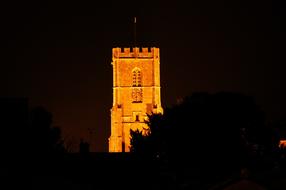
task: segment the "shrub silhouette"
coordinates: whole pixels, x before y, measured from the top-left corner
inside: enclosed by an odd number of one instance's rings
[[[223,92],[215,94],[201,93],[196,93],[191,96],[187,97],[179,104],[165,110],[164,115],[149,115],[149,120],[147,123],[149,127],[149,133],[144,137],[140,131],[131,131],[131,152],[143,154],[168,164],[178,175],[204,180],[214,180],[214,176],[224,177],[233,172],[238,171],[243,167],[254,168],[260,167],[271,155],[273,149],[277,147],[277,143],[273,141],[272,130],[265,125],[264,113],[251,97],[236,93]]]

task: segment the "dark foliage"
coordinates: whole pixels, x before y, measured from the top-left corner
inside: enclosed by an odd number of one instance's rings
[[[48,155],[52,155],[62,153],[65,151],[63,144],[63,142],[61,136],[61,131],[59,127],[53,127],[52,124],[53,120],[52,119],[52,114],[44,108],[42,107],[36,107],[31,111],[30,116],[30,142],[32,153],[46,156]]]
[[[89,148],[90,144],[86,142],[82,139],[80,139],[79,150],[79,152],[83,155],[88,155],[90,152]]]
[[[27,141],[28,134],[28,113],[29,115],[28,106],[28,100],[25,98],[0,98],[0,127],[1,131],[0,142],[1,157],[0,159],[1,163],[0,167],[2,171],[6,168],[10,168],[5,171],[12,171],[16,164],[20,165],[24,162],[22,158],[26,158],[26,150],[29,145]],[[17,161],[12,164],[10,162],[17,159]]]
[[[274,137],[274,131],[269,127],[265,125],[265,119],[263,113],[252,97],[234,93],[221,92],[216,94],[198,93],[186,98],[179,104],[171,108],[165,110],[164,115],[150,115],[148,124],[149,126],[149,133],[144,137],[140,131],[131,131],[131,148],[132,152],[143,154],[166,163],[177,175],[181,175],[181,179],[188,178],[203,180],[206,185],[210,180],[214,180],[215,176],[223,178],[246,167],[252,169],[271,166],[273,153],[278,145],[277,141]]]

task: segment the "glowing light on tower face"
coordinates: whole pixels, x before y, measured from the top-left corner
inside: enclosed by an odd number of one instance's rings
[[[280,140],[279,145],[280,148],[286,148],[286,140]]]
[[[111,110],[111,135],[109,139],[109,152],[128,152],[130,148],[130,129],[134,130],[137,129],[142,130],[147,127],[147,126],[144,120],[147,116],[147,113],[162,113],[160,90],[160,69],[159,48],[151,48],[151,51],[146,48],[142,48],[142,51],[139,51],[139,48],[133,48],[130,52],[130,48],[124,48],[123,52],[121,48],[113,48],[113,55],[112,59],[113,71],[113,106]]]

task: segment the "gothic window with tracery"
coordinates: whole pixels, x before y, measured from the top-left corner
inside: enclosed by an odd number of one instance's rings
[[[141,72],[139,68],[135,68],[134,70],[133,68],[132,75],[133,79],[132,86],[132,100],[134,103],[138,103],[142,102],[142,98],[143,98],[142,96],[143,92],[141,86],[142,88],[142,77]]]
[[[135,70],[134,68],[132,72],[133,80],[133,85],[131,86],[135,87],[133,86],[140,87],[141,85],[141,72],[139,68],[135,68]]]

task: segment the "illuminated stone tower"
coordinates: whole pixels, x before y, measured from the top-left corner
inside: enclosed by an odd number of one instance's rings
[[[141,51],[138,47],[130,49],[131,48],[113,48],[112,53],[113,77],[113,106],[111,110],[111,135],[109,139],[109,152],[130,152],[130,129],[137,129],[142,130],[148,127],[144,121],[147,119],[147,113],[162,113],[160,89],[160,65],[159,48],[154,47],[150,49],[143,47]]]

